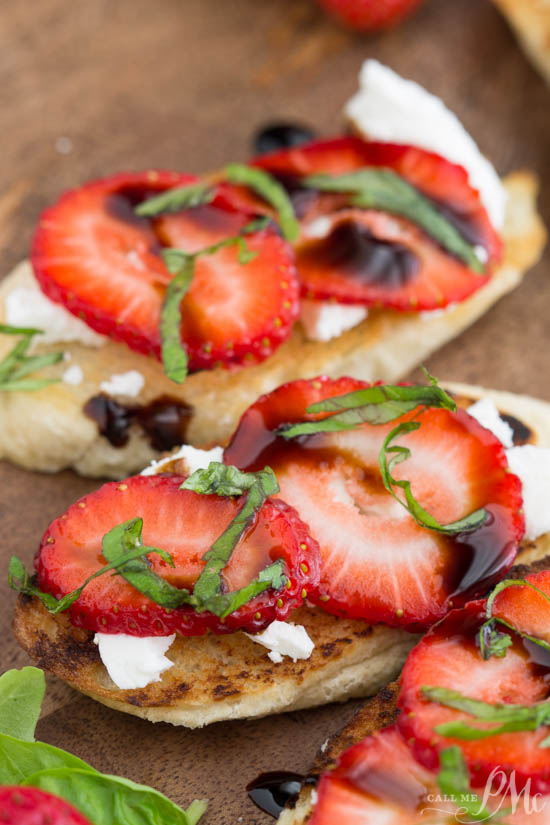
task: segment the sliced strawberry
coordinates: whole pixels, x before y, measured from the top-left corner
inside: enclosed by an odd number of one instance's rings
[[[476,191],[469,185],[467,171],[437,155],[415,147],[364,141],[358,138],[337,138],[329,141],[320,141],[259,157],[254,163],[276,176],[286,186],[302,224],[301,236],[297,246],[297,265],[304,295],[318,299],[335,298],[338,302],[385,306],[400,310],[429,310],[463,300],[486,283],[494,263],[501,255],[501,244]],[[484,247],[488,260],[485,274],[481,275],[468,268],[461,260],[449,254],[410,220],[376,210],[349,209],[349,196],[341,194],[317,193],[300,185],[302,177],[318,173],[339,174],[352,171],[363,167],[382,167],[396,172],[432,200],[437,208],[471,244]],[[321,215],[330,218],[320,233],[316,221]]]
[[[492,615],[503,618],[520,631],[550,643],[550,602],[546,600],[544,596],[527,586],[514,586],[505,589],[496,596],[493,605]],[[550,570],[545,570],[539,573],[527,576],[526,580],[550,597]]]
[[[58,598],[78,588],[85,579],[106,563],[101,553],[102,538],[112,527],[138,516],[143,519],[143,544],[169,551],[175,563],[173,569],[155,553],[149,557],[153,570],[175,587],[192,589],[204,566],[202,558],[239,510],[243,501],[179,490],[184,476],[139,476],[107,484],[72,505],[66,513],[52,523],[44,535],[35,563],[40,587]],[[221,577],[226,591],[233,591],[250,583],[265,567],[281,558],[290,583],[281,590],[268,589],[222,620],[208,612],[197,613],[189,606],[166,610],[143,595],[119,575],[106,574],[93,580],[72,607],[70,612],[72,624],[98,631],[136,635],[168,635],[176,631],[184,635],[200,635],[209,628],[218,633],[231,632],[241,627],[255,633],[275,619],[284,620],[288,614],[318,582],[318,548],[294,510],[278,499],[267,499],[251,528],[235,549]]]
[[[6,786],[0,786],[0,822],[4,825],[90,825],[90,821],[64,800],[58,797],[34,787]]]
[[[374,210],[342,209],[329,216],[330,229],[324,238],[304,241],[297,249],[296,263],[308,297],[318,300],[335,300],[341,303],[363,304],[401,310],[431,310],[464,300],[489,280],[489,276],[473,272],[460,261],[448,254],[412,222],[404,218]]]
[[[420,414],[421,428],[400,438],[398,443],[410,447],[411,457],[394,468],[395,477],[409,479],[415,498],[442,523],[452,522],[483,506],[491,513],[485,524],[475,532],[449,537],[418,525],[409,514],[384,488],[377,458],[384,439],[401,419],[382,426],[363,425],[354,431],[318,434],[287,441],[272,432],[281,424],[308,418],[304,410],[312,403],[368,385],[349,379],[318,379],[288,383],[260,399],[245,412],[225,454],[225,461],[247,470],[272,466],[281,487],[281,496],[295,507],[321,546],[322,565],[319,594],[313,598],[328,612],[410,628],[423,628],[444,615],[452,604],[462,603],[483,591],[511,565],[524,532],[520,481],[508,471],[505,454],[500,442],[465,412],[430,409]]]
[[[250,213],[238,212],[221,196],[212,203],[152,220],[135,216],[134,207],[153,194],[197,180],[192,176],[166,172],[119,174],[65,193],[58,202],[43,213],[33,242],[32,261],[35,273],[44,293],[84,320],[95,330],[127,344],[131,348],[147,354],[160,355],[159,320],[165,289],[171,278],[160,255],[162,246],[176,246],[192,253],[238,233],[249,221]],[[298,312],[298,290],[291,250],[271,227],[247,236],[247,247],[258,254],[250,263],[239,264],[239,249],[233,245],[197,261],[194,280],[182,306],[181,338],[189,354],[190,370],[206,368],[218,363],[240,363],[245,359],[260,360],[270,354],[288,335]]]
[[[363,32],[384,29],[398,24],[412,13],[419,5],[422,0],[381,0],[341,0],[318,0],[320,5],[340,22],[353,29]]]
[[[377,733],[344,752],[335,770],[322,776],[318,788],[318,798],[310,825],[414,825],[429,821],[429,814],[436,806],[440,825],[458,821],[453,817],[444,815],[456,811],[456,806],[449,802],[433,804],[427,797],[437,792],[435,776],[417,763],[396,727],[392,726]]]
[[[441,724],[459,721],[477,727],[492,728],[496,725],[481,721],[465,711],[445,706],[422,695],[422,687],[442,687],[490,704],[521,705],[528,706],[549,699],[550,660],[546,654],[546,666],[540,664],[541,654],[514,634],[513,644],[503,657],[482,658],[477,641],[477,634],[485,619],[485,602],[474,602],[460,610],[453,611],[418,644],[409,656],[402,674],[399,704],[402,710],[399,723],[403,735],[412,744],[416,757],[428,767],[434,769],[438,760],[438,751],[453,745],[459,745],[470,769],[472,784],[478,788],[493,783],[498,787],[503,775],[513,778],[518,790],[525,787],[529,779],[532,793],[550,793],[550,760],[547,748],[538,746],[550,733],[550,727],[541,727],[537,730],[495,734],[484,739],[464,740],[438,733],[435,728]]]
[[[461,785],[458,776],[455,795],[441,791],[437,779],[437,772],[431,772],[419,764],[396,727],[392,726],[380,731],[344,752],[334,771],[322,775],[318,788],[318,797],[309,825],[428,825],[453,825],[478,821],[492,822],[493,818],[486,815],[491,811],[495,822],[501,822],[500,816],[506,811],[505,822],[509,825],[547,825],[550,797],[514,796],[509,787],[501,789],[510,793],[506,796],[492,792],[486,800],[480,792],[472,812],[481,814],[475,819],[469,815],[463,806],[462,793],[470,797],[467,801],[472,803],[470,791],[460,791]]]

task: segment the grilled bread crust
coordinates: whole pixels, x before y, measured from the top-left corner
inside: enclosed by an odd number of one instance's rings
[[[161,680],[138,690],[122,690],[113,685],[101,661],[91,633],[72,627],[65,615],[51,616],[37,599],[21,596],[17,602],[13,627],[18,642],[40,666],[54,673],[73,687],[109,706],[154,721],[164,721],[189,727],[198,727],[220,720],[255,717],[372,695],[398,675],[408,653],[418,638],[400,629],[368,625],[361,621],[337,618],[319,610],[303,607],[291,613],[290,620],[305,626],[315,645],[311,658],[294,663],[288,659],[276,665],[268,659],[266,650],[240,632],[224,636],[178,637],[166,655],[175,665],[162,674]],[[462,384],[448,384],[458,404],[464,408],[481,397],[492,398],[501,413],[512,417],[517,443],[531,443],[550,448],[550,404],[536,399]],[[518,557],[518,562],[529,563],[550,554],[550,533],[532,542],[525,542]]]
[[[174,384],[163,373],[162,365],[154,359],[136,353],[121,344],[108,340],[103,347],[95,348],[74,343],[63,345],[36,345],[35,352],[64,350],[83,371],[84,379],[77,387],[62,382],[31,393],[0,393],[0,456],[29,469],[52,472],[71,467],[84,476],[119,478],[137,471],[158,455],[137,423],[130,427],[128,444],[114,448],[98,430],[96,422],[84,414],[83,407],[90,398],[100,393],[100,383],[115,374],[138,370],[146,381],[137,399],[126,399],[129,404],[146,405],[165,395],[190,407],[185,439],[191,444],[203,448],[227,442],[244,410],[261,395],[290,380],[325,374],[331,377],[348,375],[365,380],[395,381],[483,315],[500,297],[518,285],[525,271],[539,259],[546,238],[545,231],[535,208],[536,180],[529,172],[516,172],[504,180],[508,195],[508,210],[504,231],[505,257],[488,284],[466,300],[440,313],[425,314],[372,310],[364,322],[327,343],[306,341],[300,324],[296,324],[291,338],[263,363],[240,369],[216,369],[190,374],[182,386]],[[0,284],[0,320],[4,320],[6,295],[16,287],[34,282],[29,262],[22,263]],[[0,359],[14,345],[11,336],[0,336]],[[46,377],[60,377],[68,365],[58,364],[44,371]]]

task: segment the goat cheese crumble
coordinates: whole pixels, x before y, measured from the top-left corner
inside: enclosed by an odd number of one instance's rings
[[[321,341],[325,342],[339,336],[344,332],[356,326],[368,316],[368,308],[362,305],[333,303],[324,301],[302,300],[300,319],[307,338],[312,341]]]
[[[112,396],[118,396],[137,397],[145,384],[144,376],[138,370],[131,370],[125,373],[111,375],[109,379],[101,382],[100,389],[104,392]]]
[[[257,634],[245,634],[250,639],[268,649],[268,657],[275,663],[281,663],[284,656],[290,656],[295,663],[299,659],[309,659],[315,646],[304,626],[275,620],[263,631]]]
[[[223,462],[223,448],[218,446],[208,450],[203,450],[187,445],[182,445],[178,451],[164,458],[151,462],[151,464],[141,472],[141,475],[154,475],[162,471],[163,467],[178,459],[183,461],[184,459],[188,475],[190,475],[198,469],[206,469],[211,462]]]
[[[345,108],[345,114],[360,134],[369,139],[412,145],[438,154],[452,162],[460,165],[467,171],[471,185],[478,190],[482,201],[494,226],[498,229],[503,227],[506,204],[506,192],[492,164],[483,156],[474,140],[465,129],[455,114],[448,109],[440,98],[430,93],[416,82],[402,78],[393,70],[377,61],[371,59],[364,62],[360,72],[359,91],[350,99]]]
[[[161,674],[173,666],[173,662],[164,655],[175,640],[175,634],[165,637],[161,636],[153,637],[140,637],[123,634],[107,634],[97,632],[94,637],[94,642],[98,645],[100,657],[112,680],[119,688],[124,690],[142,688],[153,682],[160,681]]]

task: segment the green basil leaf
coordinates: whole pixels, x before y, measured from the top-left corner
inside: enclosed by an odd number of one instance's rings
[[[269,588],[280,590],[286,585],[287,578],[284,574],[284,562],[280,560],[263,569],[252,582],[236,591],[228,593],[218,593],[206,599],[202,604],[202,608],[220,617],[224,618],[238,609]]]
[[[33,742],[36,725],[39,718],[45,691],[45,680],[43,671],[34,667],[25,667],[20,670],[12,669],[5,672],[0,678],[0,733],[26,741]]]
[[[190,825],[186,812],[159,792],[153,789],[116,776],[111,776],[76,768],[59,767],[42,770],[27,777],[21,784],[35,787],[61,797],[74,806],[95,825],[154,825]],[[196,823],[198,809],[196,805],[193,814]]]
[[[196,611],[207,610],[221,616],[226,615],[236,609],[233,605],[241,606],[258,592],[261,592],[271,586],[274,575],[277,582],[282,581],[282,569],[276,572],[272,565],[263,571],[264,579],[258,579],[236,593],[227,594],[231,599],[220,599],[222,586],[221,573],[243,535],[251,525],[267,498],[280,490],[272,469],[267,467],[262,471],[255,473],[242,473],[237,468],[212,461],[207,469],[197,470],[182,484],[181,488],[208,495],[241,495],[246,492],[246,498],[240,510],[225,530],[203,557],[205,565],[194,586],[193,599]],[[245,590],[253,595],[242,601]]]
[[[331,432],[352,429],[364,423],[379,425],[396,419],[419,406],[446,408],[455,411],[456,405],[449,395],[437,385],[408,387],[388,385],[380,385],[366,388],[324,400],[309,406],[306,412],[310,414],[329,412],[335,414],[319,421],[305,422],[282,426],[276,433],[288,439],[299,436],[323,432]]]
[[[196,825],[207,810],[207,802],[204,800],[194,800],[185,811],[187,818],[188,825]]]
[[[59,362],[64,358],[63,352],[51,353],[38,356],[27,356],[26,354],[33,337],[38,334],[42,333],[42,329],[15,327],[0,323],[0,333],[12,335],[23,335],[22,339],[16,343],[14,347],[0,363],[0,391],[35,391],[54,383],[58,383],[60,379],[39,379],[23,380],[26,376],[43,368]]]
[[[292,204],[283,186],[273,177],[262,169],[234,163],[229,165],[225,169],[226,179],[231,183],[248,187],[254,191],[274,208],[277,214],[277,221],[286,240],[293,242],[297,240],[300,230],[299,223],[296,218]]]
[[[108,561],[118,565],[117,572],[136,589],[154,602],[171,609],[190,603],[189,591],[183,588],[176,588],[153,571],[146,557],[150,553],[156,553],[173,568],[175,563],[169,553],[158,548],[143,546],[141,540],[143,522],[142,518],[135,518],[114,527],[102,539],[102,554]],[[138,550],[142,554],[122,564],[121,559]]]
[[[447,797],[451,798],[463,814],[467,814],[473,821],[488,822],[494,822],[501,821],[501,816],[507,814],[507,812],[492,813],[483,807],[482,800],[471,790],[469,775],[460,748],[456,745],[441,751],[439,755],[440,765],[437,781],[440,791]]]
[[[385,488],[413,517],[420,526],[448,535],[472,531],[482,526],[488,515],[486,510],[482,508],[475,511],[462,519],[445,525],[441,524],[423,508],[413,495],[410,482],[406,480],[397,480],[392,475],[393,467],[408,459],[411,454],[409,449],[403,446],[392,444],[396,437],[417,430],[422,424],[418,421],[406,421],[401,423],[391,431],[385,439],[379,454],[379,464]],[[393,491],[393,486],[401,488],[405,495],[405,502]],[[387,459],[390,453],[392,458]]]
[[[484,268],[474,249],[462,236],[449,220],[442,215],[431,201],[403,178],[389,169],[365,168],[339,175],[318,174],[301,179],[303,185],[323,191],[356,193],[351,201],[352,205],[367,209],[379,209],[405,217],[420,227],[447,251],[461,260],[473,271],[483,274]]]
[[[51,614],[57,614],[70,608],[79,597],[84,589],[92,580],[112,570],[122,573],[127,564],[143,558],[148,553],[157,553],[168,563],[172,562],[170,555],[161,549],[141,546],[139,542],[129,543],[123,553],[114,552],[114,544],[109,535],[114,532],[116,539],[120,539],[120,533],[126,532],[130,536],[137,526],[141,537],[142,519],[132,519],[115,528],[106,535],[107,552],[112,556],[112,560],[106,565],[88,577],[80,587],[59,599],[48,593],[42,591],[34,585],[21,560],[14,556],[11,556],[8,573],[8,583],[11,588],[25,595],[37,597]],[[141,566],[138,571],[135,567],[133,570],[136,574],[141,571]]]
[[[65,751],[41,742],[29,742],[4,734],[0,734],[0,783],[6,785],[18,785],[23,783],[26,778],[42,770],[54,768],[78,769],[93,772],[94,770],[83,761]]]
[[[167,377],[177,383],[183,383],[187,375],[188,367],[188,360],[187,353],[181,339],[181,303],[188,291],[194,275],[194,258],[178,250],[164,249],[163,257],[170,272],[175,273],[167,288],[161,312],[160,328],[162,361]]]
[[[158,195],[150,198],[138,205],[135,209],[135,214],[141,217],[151,217],[162,213],[178,211],[210,203],[215,196],[215,192],[209,183],[201,182],[197,182],[167,190]]]
[[[422,693],[424,697],[441,705],[463,711],[475,718],[484,722],[497,723],[498,727],[478,727],[462,720],[449,722],[436,726],[435,731],[441,735],[464,740],[474,740],[483,739],[499,734],[520,731],[533,731],[542,726],[550,724],[550,702],[537,703],[531,706],[526,706],[510,704],[491,704],[465,696],[459,692],[440,687],[422,687]]]
[[[510,635],[496,630],[495,625],[499,624],[508,628],[521,637],[537,645],[550,652],[550,644],[544,640],[523,632],[501,617],[494,617],[492,613],[496,597],[504,590],[510,587],[527,587],[535,591],[545,599],[550,602],[550,597],[543,591],[525,579],[505,579],[497,584],[488,598],[486,604],[486,611],[487,621],[481,626],[478,636],[480,651],[483,659],[487,660],[492,656],[503,657],[506,653],[506,648],[513,643]]]

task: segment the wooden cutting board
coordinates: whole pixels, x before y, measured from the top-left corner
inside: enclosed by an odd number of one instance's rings
[[[163,167],[199,172],[249,155],[254,129],[272,120],[298,120],[327,135],[340,129],[342,105],[355,89],[357,73],[363,58],[376,57],[442,96],[461,118],[502,174],[518,167],[533,167],[542,179],[541,212],[550,218],[550,91],[523,57],[505,23],[486,0],[430,0],[412,20],[390,33],[370,38],[349,34],[322,16],[311,0],[93,0],[84,4],[61,0],[42,0],[32,5],[5,2],[0,9],[0,116],[2,143],[0,174],[0,270],[3,275],[27,253],[31,233],[40,210],[63,189],[118,170]],[[305,771],[321,743],[349,719],[357,702],[257,721],[219,724],[198,732],[152,724],[105,709],[52,679],[38,737],[79,754],[103,771],[117,773],[153,785],[183,805],[196,796],[211,799],[204,825],[263,825],[272,821],[247,801],[244,785],[261,771],[279,769]],[[437,377],[473,382],[550,399],[550,259],[548,255],[517,289],[464,335],[429,360],[428,367]],[[30,563],[46,524],[97,483],[66,473],[51,477],[29,473],[0,465],[1,569],[13,551]],[[2,670],[28,662],[11,637],[9,628],[14,594],[6,588],[4,571],[1,576]]]

